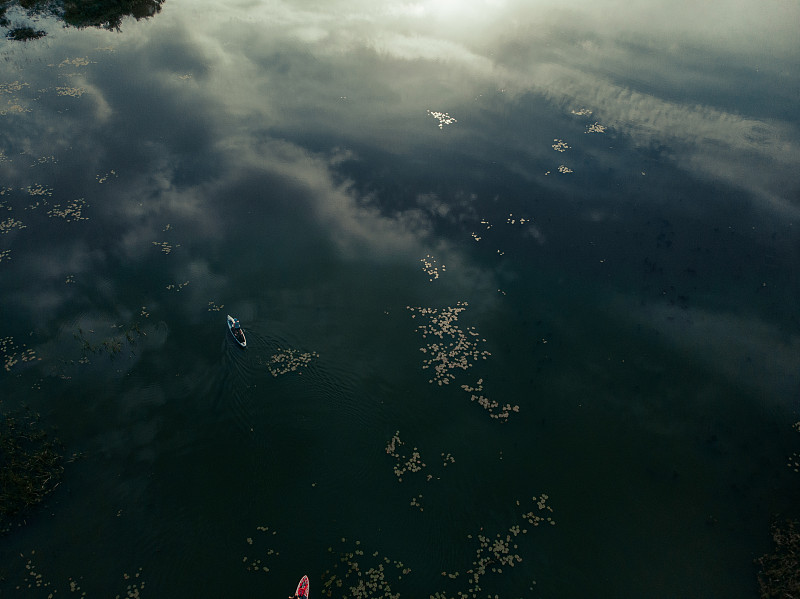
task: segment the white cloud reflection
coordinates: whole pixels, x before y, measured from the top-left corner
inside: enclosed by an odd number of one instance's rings
[[[214,88],[225,94],[224,102],[233,114],[252,113],[271,123],[303,124],[329,129],[338,121],[350,135],[359,119],[364,138],[377,145],[407,147],[409,106],[417,97],[423,111],[430,106],[430,98],[445,100],[435,107],[455,111],[451,103],[468,106],[475,96],[489,89],[506,89],[508,99],[524,103],[529,93],[545,99],[566,113],[577,106],[591,108],[596,119],[637,146],[668,146],[674,163],[693,175],[722,180],[762,199],[770,206],[795,214],[797,209],[787,191],[799,184],[796,166],[800,155],[795,126],[776,118],[730,110],[724,97],[742,76],[726,81],[726,71],[716,66],[731,63],[746,68],[762,61],[761,73],[770,71],[770,57],[797,58],[796,36],[790,23],[800,22],[800,7],[777,1],[752,7],[725,0],[683,10],[667,3],[637,2],[572,3],[480,1],[462,2],[415,2],[310,4],[273,2],[242,12],[235,38],[197,23],[208,58],[216,63]],[[715,102],[709,93],[700,101],[680,101],[664,82],[680,87],[688,81],[713,88],[721,101]],[[707,60],[686,71],[684,52],[693,49]],[[334,95],[354,103],[348,106],[333,106]],[[767,83],[778,85],[774,72]]]
[[[110,62],[121,70],[106,88],[93,71],[105,67],[99,55],[80,69],[72,84],[87,90],[81,98],[68,98],[93,117],[89,124],[63,118],[53,142],[85,150],[100,137],[107,146],[87,157],[93,175],[115,168],[121,177],[107,186],[114,202],[89,201],[98,221],[124,220],[114,251],[131,261],[150,259],[163,224],[179,217],[185,237],[217,242],[228,234],[220,214],[249,181],[268,191],[251,203],[286,203],[285,212],[307,216],[343,255],[374,260],[403,260],[412,270],[420,256],[448,251],[432,237],[434,223],[484,216],[435,191],[412,187],[405,207],[392,209],[380,197],[359,189],[341,172],[373,150],[430,163],[449,149],[437,144],[446,135],[458,139],[458,151],[480,163],[490,164],[498,147],[518,156],[500,159],[498,169],[528,175],[558,168],[547,143],[538,148],[530,138],[553,112],[569,115],[579,107],[634,147],[668,146],[664,156],[686,172],[733,185],[774,209],[797,215],[794,193],[800,183],[797,126],[778,117],[732,109],[723,99],[734,78],[712,65],[729,62],[748,68],[763,63],[769,91],[777,86],[775,73],[798,54],[794,25],[800,20],[800,7],[776,0],[751,7],[720,1],[697,6],[644,2],[561,3],[553,1],[359,2],[314,2],[216,3],[213,12],[172,2],[149,26],[126,29]],[[693,74],[720,93],[689,102],[670,88],[686,70],[684,48],[695,48],[712,66],[692,64]],[[49,121],[37,121],[40,108],[32,99],[28,126],[1,148],[8,157],[37,144],[36,130],[47,130]],[[494,123],[513,119],[514,109],[541,101],[551,113],[537,112],[529,120],[500,133]],[[178,183],[200,152],[210,156],[203,182]],[[431,109],[458,116],[458,123],[439,131],[427,113]],[[212,298],[225,282],[214,278],[212,266],[202,266]],[[188,259],[173,251],[175,282],[189,269]],[[65,57],[83,55],[69,36],[58,41]],[[551,233],[539,223],[527,233],[541,244]],[[127,157],[144,172],[133,174],[117,161]],[[123,102],[148,101],[147,108],[131,111]],[[503,91],[496,101],[476,101],[482,94]],[[466,262],[462,257],[446,256],[448,266]],[[609,153],[594,158],[607,163],[620,159]],[[32,81],[28,91],[46,88],[45,82]],[[569,161],[572,180],[581,172]],[[10,166],[22,178],[22,164]],[[570,151],[584,141],[572,138]],[[470,194],[469,182],[457,192]],[[550,160],[544,169],[535,161]]]
[[[269,140],[256,146],[256,150],[246,159],[250,164],[241,163],[242,157],[238,149],[234,153],[246,173],[251,169],[260,170],[287,183],[292,190],[295,211],[302,212],[310,208],[317,224],[331,239],[336,247],[348,258],[358,257],[368,260],[395,258],[407,259],[421,252],[430,227],[430,220],[422,210],[410,209],[385,216],[370,197],[359,194],[354,188],[352,182],[338,178],[334,170],[344,156],[351,158],[350,154],[335,152],[330,156],[316,155],[294,144],[281,140]],[[241,148],[239,141],[249,144],[249,140],[237,140],[232,145]]]
[[[727,379],[761,394],[764,399],[768,397],[783,402],[795,396],[800,376],[800,337],[754,316],[737,314],[732,312],[716,312],[700,308],[683,309],[663,303],[641,306],[634,300],[619,298],[614,302],[615,310],[630,320],[657,331],[665,342],[681,355],[691,357],[693,361],[704,364]]]

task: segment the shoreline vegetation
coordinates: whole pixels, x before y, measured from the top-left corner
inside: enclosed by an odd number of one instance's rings
[[[78,0],[0,0],[0,27],[6,30],[5,38],[15,41],[30,41],[42,38],[47,32],[34,26],[41,17],[54,17],[64,22],[64,26],[78,28],[93,27],[119,31],[124,18],[130,16],[138,20],[153,17],[161,11],[164,0],[100,0],[96,1]],[[14,12],[13,18],[9,13]]]

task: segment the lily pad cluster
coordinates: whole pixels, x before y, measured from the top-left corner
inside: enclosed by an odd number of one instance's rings
[[[441,575],[449,587],[456,587],[430,594],[430,599],[474,599],[480,596],[499,597],[489,589],[498,578],[523,562],[523,552],[519,544],[523,535],[527,535],[529,531],[524,525],[514,524],[508,528],[507,532],[492,535],[481,528],[477,534],[467,534],[467,542],[473,544],[475,559],[464,571],[442,571]],[[544,522],[554,526],[553,511],[548,502],[549,496],[544,493],[531,499],[535,505],[521,514],[522,519],[535,527]],[[516,501],[517,507],[523,507],[522,502]]]
[[[403,577],[410,573],[411,569],[399,561],[380,556],[378,551],[366,553],[357,539],[354,547],[346,547],[335,553],[333,546],[327,549],[330,554],[338,553],[338,558],[333,567],[325,572],[322,577],[322,595],[328,597],[349,597],[355,599],[379,598],[384,599],[400,599],[400,594],[393,591],[390,581],[401,581]],[[342,544],[347,545],[347,539],[341,538]]]
[[[423,360],[423,369],[430,369],[434,372],[428,382],[436,383],[440,386],[448,384],[455,379],[454,370],[458,369],[467,371],[479,360],[486,360],[492,353],[480,349],[480,344],[487,342],[476,332],[474,327],[460,328],[456,323],[460,314],[466,310],[468,303],[460,301],[454,306],[443,308],[418,307],[406,306],[407,310],[411,312],[412,318],[419,316],[428,322],[417,327],[424,340],[431,339],[420,351],[428,356]]]
[[[308,367],[312,360],[319,357],[318,352],[304,352],[294,349],[286,349],[278,348],[277,353],[272,355],[266,363],[266,365],[273,377],[293,372],[302,374],[304,368]]]
[[[31,550],[25,565],[26,576],[22,583],[15,586],[18,592],[27,589],[35,589],[46,593],[48,598],[57,597],[59,589],[81,597],[87,597],[87,592],[82,588],[81,583],[83,576],[67,578],[66,583],[58,584],[41,572],[36,561],[36,550]],[[124,592],[114,595],[115,599],[141,599],[146,584],[142,576],[143,570],[141,567],[132,574],[125,571],[122,575],[122,582],[125,586]],[[20,553],[21,558],[26,556]]]
[[[256,556],[244,556],[242,561],[246,570],[252,572],[269,573],[270,569],[268,565],[275,558],[279,557],[279,552],[271,547],[264,548],[262,539],[268,535],[273,538],[278,533],[274,530],[270,531],[269,526],[257,526],[257,537],[247,537],[246,541],[249,546],[252,546]]]

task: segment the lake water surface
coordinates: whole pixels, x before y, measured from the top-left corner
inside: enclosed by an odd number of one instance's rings
[[[120,31],[66,28],[53,18],[38,21],[48,35],[31,42],[2,41],[0,65],[0,285],[3,411],[29,404],[60,437],[68,461],[59,487],[19,526],[0,539],[0,595],[25,597],[56,595],[179,597],[286,597],[308,573],[312,596],[357,597],[755,597],[757,593],[755,558],[769,551],[771,518],[799,515],[800,417],[800,170],[798,5],[790,2],[683,2],[349,1],[193,2],[169,0],[152,19],[125,19]],[[247,332],[247,349],[237,348],[226,327],[226,313],[238,317]]]

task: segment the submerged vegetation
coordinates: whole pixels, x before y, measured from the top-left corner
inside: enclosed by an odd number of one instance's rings
[[[73,334],[74,338],[80,342],[85,358],[87,352],[95,354],[105,352],[112,356],[112,357],[122,352],[123,348],[127,347],[132,348],[135,344],[137,339],[142,336],[146,336],[146,332],[142,330],[139,322],[135,321],[130,325],[121,325],[111,327],[121,330],[118,334],[107,337],[101,341],[95,342],[80,328]],[[90,335],[94,333],[93,329],[89,334]]]
[[[59,440],[52,437],[40,425],[39,416],[26,409],[5,413],[0,416],[0,535],[10,530],[14,518],[25,513],[40,502],[58,486],[63,469],[63,457]]]
[[[800,522],[789,520],[782,524],[776,521],[772,526],[772,535],[775,548],[773,553],[762,556],[755,561],[761,569],[758,575],[760,590],[760,598],[765,599],[784,599],[800,597]]]
[[[164,0],[0,0],[0,26],[9,30],[6,35],[9,39],[25,41],[41,38],[46,35],[45,31],[35,29],[28,24],[12,22],[8,15],[9,9],[18,9],[26,18],[34,21],[40,17],[53,16],[63,21],[67,26],[79,28],[95,27],[118,31],[125,17],[131,16],[138,20],[151,17],[160,12]]]

